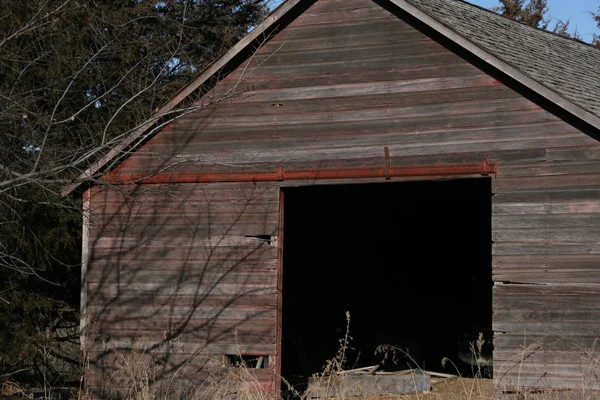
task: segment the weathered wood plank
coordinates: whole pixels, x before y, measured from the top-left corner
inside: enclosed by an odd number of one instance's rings
[[[271,52],[263,51],[259,51],[254,58],[254,62],[261,66],[266,65],[271,67],[275,65],[292,65],[296,63],[311,64],[329,62],[338,62],[341,60],[354,60],[357,53],[364,59],[407,56],[441,51],[442,47],[438,44],[422,38],[416,38],[412,41],[407,41],[365,45],[360,46],[349,39],[343,46],[334,48],[292,51],[287,49],[284,42],[277,48],[272,48]]]
[[[416,95],[407,95],[405,92],[367,95],[358,97],[352,96],[308,100],[296,99],[292,101],[280,101],[275,107],[272,101],[252,102],[252,110],[243,102],[226,102],[202,112],[205,116],[204,125],[205,129],[209,129],[213,123],[227,123],[231,117],[232,126],[235,121],[244,122],[242,117],[251,117],[250,122],[262,121],[266,123],[270,122],[268,116],[276,116],[290,118],[308,117],[313,114],[327,114],[332,112],[355,111],[364,111],[381,109],[439,105],[451,106],[455,104],[459,107],[471,104],[471,110],[480,110],[478,102],[483,104],[487,102],[512,101],[526,109],[536,109],[536,107],[525,101],[515,93],[508,91],[504,86],[481,86],[469,88],[462,88],[440,91],[423,91]],[[198,115],[190,114],[173,123],[173,127],[154,139],[153,143],[158,139],[165,140],[164,136],[180,139],[179,135],[187,126],[197,124]],[[293,88],[292,81],[285,81],[277,80],[270,83],[273,88]],[[453,76],[444,70],[440,72],[440,79]],[[426,76],[431,76],[431,72],[418,70]],[[379,75],[378,82],[386,82]],[[411,75],[408,79],[422,79]],[[325,86],[312,83],[312,86]],[[571,126],[568,131],[575,131]],[[564,132],[566,127],[561,123]]]
[[[91,237],[90,240],[93,244],[95,248],[110,248],[133,249],[143,247],[155,247],[168,246],[177,247],[181,246],[186,247],[207,247],[211,248],[218,247],[244,248],[248,251],[254,251],[263,246],[268,246],[264,240],[256,237],[240,236],[228,236],[221,234],[208,237],[195,237],[191,235],[188,237],[157,237],[155,236],[146,238],[133,235],[121,235],[117,237]]]
[[[121,269],[133,270],[158,271],[171,271],[175,269],[193,269],[198,273],[203,271],[216,273],[233,270],[241,272],[268,271],[276,270],[277,262],[275,258],[250,257],[246,258],[242,257],[234,257],[222,259],[214,259],[209,253],[204,257],[198,257],[190,258],[179,255],[163,257],[158,256],[154,258],[148,257],[141,259],[137,257],[129,259],[109,254],[105,256],[97,256],[93,259],[97,262],[102,261],[103,269],[109,271]]]
[[[546,373],[550,375],[560,374],[566,378],[581,376],[582,369],[586,368],[585,361],[581,359],[585,354],[583,349],[568,351],[546,351],[536,348],[536,344],[532,343],[530,349],[523,349],[521,352],[513,350],[497,352],[498,360],[502,362],[506,362],[505,366],[500,371],[508,369],[507,367],[514,363],[524,374]],[[591,365],[588,367],[595,367]]]
[[[600,265],[600,256],[596,254],[566,255],[554,255],[550,256],[542,255],[527,255],[499,255],[493,258],[493,266],[499,268],[508,268],[512,267],[519,268],[526,268],[538,266],[548,267],[565,268],[573,267],[574,268],[592,268]]]
[[[496,229],[492,232],[492,239],[495,243],[508,242],[517,242],[524,243],[539,242],[551,244],[556,242],[577,243],[600,243],[600,227],[596,226],[581,226],[577,228],[555,227],[534,228],[522,229],[518,228]]]
[[[600,226],[600,213],[548,213],[528,214],[520,213],[516,215],[500,215],[494,214],[492,221],[492,230],[507,229],[540,228],[550,228],[554,229],[563,228],[580,228]],[[600,212],[600,200],[596,205]]]
[[[538,309],[525,309],[515,308],[515,310],[498,310],[494,312],[494,318],[505,323],[516,323],[524,321],[528,321],[532,324],[543,324],[547,321],[556,321],[565,325],[572,325],[574,331],[576,326],[589,324],[591,320],[597,320],[598,316],[598,312],[593,310],[574,310],[569,313],[558,310],[543,309],[543,306],[539,306]],[[553,346],[558,343],[560,338],[568,338],[570,345],[560,342],[560,346],[566,346],[569,348],[576,345],[581,344],[591,345],[594,338],[598,337],[594,333],[588,334],[581,332],[573,332],[573,336],[566,337],[560,332],[555,332],[548,330],[547,332],[535,331],[538,333],[532,332],[527,332],[527,341],[535,337],[544,338],[551,342]],[[513,337],[521,339],[521,344],[523,343],[524,337],[522,330],[515,333],[510,333]]]
[[[160,292],[156,293],[131,293],[127,292],[114,296],[107,296],[95,295],[90,301],[95,307],[100,308],[107,305],[109,301],[118,304],[130,304],[136,302],[150,306],[185,306],[192,307],[192,305],[198,304],[204,307],[248,307],[252,306],[273,307],[277,306],[277,299],[275,294],[240,294],[236,295],[210,294],[201,297],[191,294],[184,294],[176,296],[165,294]],[[150,325],[154,323],[153,321],[148,321]],[[135,326],[129,326],[129,328],[135,328]],[[250,329],[253,331],[257,329]]]
[[[246,202],[255,199],[261,202],[270,197],[277,197],[278,185],[265,182],[259,187],[251,183],[220,183],[200,185],[189,184],[173,185],[124,185],[101,187],[96,185],[92,190],[92,203],[99,203],[99,206],[114,201],[125,206],[137,202],[145,204],[151,201],[162,201],[171,206],[179,206],[194,202],[210,202],[219,203],[231,200]]]
[[[594,330],[600,329],[600,321],[588,317],[597,312],[600,306],[600,285],[583,286],[569,285],[520,285],[495,285],[493,289],[494,300],[493,309],[505,318],[494,318],[494,330],[521,335],[528,333],[533,334],[560,335],[570,332],[575,336],[593,334]],[[512,313],[502,313],[507,310],[512,310]],[[587,314],[588,318],[577,319]],[[532,318],[537,315],[538,319]]]
[[[377,32],[365,32],[358,34],[350,34],[343,36],[330,37],[300,38],[296,38],[286,32],[281,32],[259,49],[258,53],[267,54],[277,51],[309,51],[323,49],[332,49],[349,47],[388,44],[393,43],[399,43],[398,37],[392,35],[384,36]],[[403,38],[406,42],[425,41],[429,40],[419,32],[407,28],[402,30]]]
[[[234,220],[230,223],[222,222],[216,222],[214,223],[209,220],[195,222],[195,225],[158,225],[158,221],[154,221],[147,225],[140,224],[121,226],[116,226],[109,224],[102,226],[95,225],[90,227],[90,236],[93,240],[102,237],[98,245],[102,246],[105,239],[111,237],[118,241],[122,239],[128,242],[131,235],[136,235],[138,243],[146,243],[150,240],[161,237],[165,238],[178,236],[181,243],[186,243],[185,237],[194,238],[204,237],[205,238],[213,238],[212,241],[219,240],[227,236],[242,236],[275,235],[278,229],[277,221],[260,221],[258,218],[255,222],[239,223]],[[169,240],[164,240],[167,245]]]
[[[544,334],[553,335],[578,335],[578,334],[587,336],[597,334],[599,327],[597,323],[591,323],[584,321],[577,323],[573,321],[569,324],[562,321],[553,322],[541,321],[536,322],[514,321],[496,321],[492,324],[495,331],[512,332],[520,332],[535,335],[540,335]]]
[[[260,90],[250,91],[229,99],[227,103],[283,101],[329,98],[352,96],[362,96],[393,93],[411,93],[435,90],[446,90],[455,88],[489,86],[495,85],[498,81],[486,75],[477,75],[466,77],[433,78],[413,80],[392,81],[346,84],[298,88]]]
[[[332,25],[338,28],[337,32],[343,31],[339,28],[345,27],[352,29],[356,21],[350,18],[353,12],[343,11],[337,17],[335,13],[314,13],[310,21],[306,21],[302,24],[290,24],[286,30],[288,34],[295,33],[299,31],[310,31],[325,27],[330,28]],[[383,13],[379,10],[375,10],[372,12],[366,9],[362,9],[360,15],[356,15],[355,18],[360,18],[362,22],[374,24],[385,24],[393,21],[393,17],[389,14]],[[396,23],[396,28],[400,25]]]
[[[126,320],[130,318],[143,319],[141,318],[170,317],[174,319],[181,318],[194,318],[205,319],[216,318],[243,320],[261,319],[270,320],[275,318],[277,310],[273,307],[254,307],[250,308],[222,307],[203,307],[201,304],[197,306],[169,306],[157,308],[147,306],[141,307],[135,307],[136,303],[132,303],[123,305],[97,306],[90,304],[89,314],[100,320],[105,319],[105,315],[110,315],[112,319],[119,321]]]
[[[322,9],[312,7],[303,14],[303,19],[304,23],[301,25],[295,25],[304,27],[323,24],[346,23],[354,23],[358,20],[363,21],[367,21],[371,19],[389,18],[394,16],[376,4],[372,3],[370,4],[364,3],[350,8],[346,5],[345,7],[339,9],[326,11]],[[309,20],[311,24],[307,24]]]
[[[558,255],[562,254],[567,255],[596,254],[600,254],[599,246],[595,243],[528,243],[506,242],[502,243],[493,243],[493,255],[502,255],[511,254],[515,255],[519,254],[542,255]]]
[[[597,267],[583,269],[575,267],[555,268],[532,267],[527,269],[521,268],[498,268],[494,269],[492,276],[493,281],[498,282],[529,283],[533,284],[546,283],[561,283],[584,284],[600,284],[600,269]]]
[[[360,0],[329,0],[325,1],[321,1],[317,2],[313,5],[307,10],[308,15],[315,13],[326,12],[333,12],[339,9],[344,9],[348,8],[352,9],[357,8],[370,7],[374,4],[370,1]],[[304,19],[299,19],[297,23],[302,24]]]
[[[286,125],[305,124],[334,123],[350,121],[373,120],[412,117],[423,117],[452,114],[483,113],[534,110],[539,108],[519,99],[510,98],[508,99],[497,99],[491,100],[455,102],[450,104],[430,104],[419,106],[397,107],[392,104],[377,108],[373,107],[343,111],[339,111],[333,114],[318,112],[319,113],[273,115],[245,116],[225,115],[221,117],[210,119],[207,124],[207,129],[214,129],[225,128],[238,129],[242,127],[257,127],[272,124],[277,124],[281,123]]]
[[[186,247],[174,246],[159,245],[155,246],[146,246],[136,249],[112,248],[108,247],[102,248],[95,248],[92,254],[92,260],[95,262],[105,261],[118,262],[123,262],[127,260],[163,260],[168,261],[172,260],[187,261],[204,261],[208,260],[221,263],[228,260],[239,260],[252,262],[277,258],[277,248],[274,246],[239,246],[235,247],[205,246]]]
[[[355,21],[352,23],[339,26],[323,24],[319,25],[311,25],[298,20],[294,23],[289,25],[285,31],[285,38],[305,39],[318,37],[323,38],[356,34],[364,32],[371,32],[378,31],[383,36],[389,35],[393,32],[400,32],[404,29],[409,29],[409,25],[392,17],[383,16],[375,24],[373,20],[369,21]]]
[[[500,224],[505,224],[501,221],[509,221],[522,215],[526,218],[570,218],[577,219],[586,218],[581,216],[595,215],[600,213],[600,200],[576,201],[566,201],[562,202],[555,200],[549,200],[545,202],[509,203],[500,202],[508,195],[504,194],[494,196],[494,202],[492,206],[492,211],[494,218]],[[506,220],[507,217],[511,219]]]
[[[374,82],[407,80],[411,79],[442,78],[479,75],[479,71],[473,70],[472,66],[454,62],[449,62],[431,65],[395,67],[391,65],[386,68],[381,67],[361,70],[360,74],[355,71],[340,71],[335,74],[326,73],[322,74],[315,73],[311,74],[302,71],[298,74],[294,74],[270,76],[261,76],[262,66],[252,72],[241,73],[237,76],[229,76],[224,85],[216,88],[206,97],[199,100],[195,106],[205,107],[199,113],[219,112],[221,108],[231,104],[222,96],[226,93],[230,93],[236,96],[251,90],[275,88],[286,88]],[[511,91],[505,87],[498,85],[493,88],[506,97]],[[261,105],[255,103],[255,108]]]
[[[501,175],[503,177],[530,176],[543,176],[554,175],[577,174],[581,174],[596,173],[600,172],[600,161],[593,161],[587,162],[579,160],[570,160],[572,161],[560,162],[549,162],[537,164],[524,164],[520,165],[514,164],[502,168]]]
[[[152,329],[163,333],[167,331],[176,333],[179,329],[203,335],[214,333],[237,332],[242,334],[259,333],[274,333],[276,328],[276,321],[269,321],[261,318],[245,320],[219,318],[199,319],[201,318],[175,320],[169,317],[157,317],[150,320],[137,318],[133,318],[121,321],[113,320],[103,320],[102,324],[110,324],[112,329],[120,331],[132,331],[131,337],[137,337],[145,335],[137,335],[138,330],[149,331]]]
[[[202,225],[206,226],[248,224],[268,225],[276,224],[278,215],[277,210],[264,210],[257,212],[245,212],[242,205],[240,212],[234,212],[228,207],[225,212],[199,210],[178,212],[172,213],[180,208],[173,209],[168,213],[160,213],[156,211],[152,213],[145,208],[140,208],[140,212],[133,215],[130,213],[118,213],[99,216],[90,224],[94,229],[119,230],[124,231],[129,229],[129,227],[150,227],[153,225],[161,225],[153,229],[159,229],[162,227],[173,229],[186,226],[198,226]],[[264,209],[264,204],[260,206]],[[189,221],[193,221],[192,225]]]
[[[91,208],[94,214],[91,223],[96,224],[112,223],[116,224],[131,223],[140,218],[154,218],[163,220],[187,216],[190,220],[214,218],[223,222],[239,216],[240,220],[258,218],[263,215],[267,219],[278,212],[278,202],[273,198],[261,200],[255,199],[223,199],[218,201],[208,199],[204,200],[194,199],[176,204],[171,204],[171,208],[163,209],[166,201],[160,200],[127,203],[122,201],[95,202]]]
[[[530,388],[536,389],[543,387],[544,392],[553,389],[571,389],[576,388],[581,389],[582,385],[582,376],[585,370],[581,366],[566,364],[555,364],[551,361],[545,362],[539,362],[534,359],[530,362],[517,362],[513,360],[498,360],[504,368],[497,372],[502,378],[494,385],[499,389],[517,388],[522,392],[526,392]],[[596,389],[599,387],[595,384],[591,384],[587,389]],[[546,394],[546,398],[557,399],[551,394]],[[537,397],[542,400],[545,397]]]
[[[600,286],[594,285],[589,287],[575,286],[555,286],[533,285],[494,285],[494,291],[499,295],[497,305],[502,308],[504,301],[514,302],[518,299],[526,299],[535,301],[539,300],[550,307],[554,305],[559,306],[563,304],[560,296],[566,296],[571,298],[576,297],[589,302],[593,303],[593,307],[600,307]]]
[[[276,274],[271,271],[264,271],[260,272],[256,271],[249,272],[227,271],[222,272],[204,271],[194,271],[190,269],[179,269],[175,268],[171,270],[167,269],[163,271],[151,271],[121,269],[112,271],[98,270],[100,269],[91,270],[88,275],[88,281],[91,283],[97,282],[101,284],[109,285],[115,283],[125,284],[132,283],[162,283],[166,285],[172,285],[181,283],[203,285],[213,285],[223,283],[237,283],[241,285],[251,285],[255,284],[274,285],[276,282]]]
[[[252,285],[246,285],[242,287],[238,284],[222,284],[211,287],[182,283],[175,285],[170,285],[166,286],[161,283],[140,283],[134,282],[121,287],[114,285],[108,285],[89,283],[88,290],[107,296],[117,296],[125,290],[130,293],[142,293],[154,292],[169,295],[177,294],[188,295],[251,295],[271,294],[276,293],[276,286]]]
[[[587,284],[600,283],[600,266],[597,254],[545,254],[541,253],[536,255],[527,254],[495,255],[493,259],[493,280],[500,282],[538,283],[582,283]]]
[[[548,161],[554,162],[557,161],[571,161],[576,160],[580,161],[589,160],[600,160],[600,145],[596,144],[597,145],[593,145],[577,148],[564,148],[548,149],[547,152]]]
[[[256,61],[249,65],[244,73],[239,72],[240,76],[244,76],[263,77],[267,79],[273,79],[280,77],[299,75],[317,75],[358,72],[365,70],[381,70],[411,68],[434,65],[455,64],[461,60],[456,55],[439,50],[435,52],[406,55],[397,55],[389,57],[379,57],[368,60],[357,58],[336,62],[306,63],[283,65],[271,65],[268,63],[260,64]],[[219,93],[220,87],[215,93]]]
[[[591,186],[596,186],[600,185],[600,173],[572,173],[574,174],[562,175],[550,175],[519,177],[514,177],[498,179],[494,181],[494,189],[501,191],[507,189],[528,188],[526,189],[545,188],[578,187]]]
[[[588,186],[572,186],[574,187],[546,188],[524,189],[504,190],[499,193],[495,193],[493,200],[493,204],[502,207],[521,207],[522,204],[526,208],[528,203],[533,207],[546,207],[550,210],[556,210],[556,212],[567,209],[573,205],[574,209],[579,209],[579,212],[587,212],[586,210],[595,210],[595,206],[589,205],[597,203],[600,198],[600,189]],[[578,206],[577,204],[583,202],[583,205]]]

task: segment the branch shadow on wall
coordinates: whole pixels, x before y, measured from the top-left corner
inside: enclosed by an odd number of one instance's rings
[[[256,188],[252,185],[227,185],[219,188],[186,184],[139,186],[102,189],[93,194],[89,237],[90,255],[87,273],[86,347],[90,365],[88,376],[89,386],[101,392],[141,390],[147,386],[158,392],[187,392],[203,384],[216,373],[227,371],[235,360],[243,356],[264,356],[262,368],[256,370],[256,379],[268,381],[272,377],[276,340],[275,318],[277,309],[277,255],[276,236],[278,213],[277,187]]]

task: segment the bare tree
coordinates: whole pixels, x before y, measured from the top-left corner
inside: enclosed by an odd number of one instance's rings
[[[146,134],[138,137],[139,144],[173,119],[220,101],[238,91],[238,86],[201,105],[194,105],[193,100],[206,91],[203,86],[177,107],[163,111],[162,106],[204,66],[221,55],[263,17],[262,1],[228,1],[217,7],[195,0],[176,0],[159,2],[113,1],[34,0],[25,2],[0,1],[0,267],[3,272],[0,290],[0,325],[6,333],[0,336],[0,379],[11,379],[33,371],[56,340],[76,342],[78,334],[64,335],[65,328],[73,328],[78,320],[81,213],[81,199],[60,196],[60,190],[98,160],[116,148],[136,130],[143,129]],[[52,355],[68,362],[75,362],[77,355],[61,352]],[[94,181],[99,176],[87,176],[87,180]]]
[[[552,32],[564,37],[578,40],[583,42],[583,38],[577,28],[570,32],[570,19],[566,20],[567,21],[558,20],[552,30]]]
[[[600,5],[596,11],[597,12],[590,12],[590,13],[595,21],[596,21],[598,29],[600,29]],[[592,44],[596,45],[595,46],[600,48],[600,35],[596,34],[594,34]]]

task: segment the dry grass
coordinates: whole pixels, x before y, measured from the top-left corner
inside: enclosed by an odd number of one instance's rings
[[[352,387],[345,382],[346,375],[342,373],[347,361],[346,357],[347,351],[350,347],[351,336],[349,335],[350,325],[350,315],[347,311],[346,316],[347,323],[345,336],[340,340],[340,348],[334,357],[326,363],[323,373],[317,375],[315,384],[305,393],[301,393],[300,400],[318,399],[353,400],[382,400],[386,399],[411,400],[490,400],[494,399],[494,387],[491,379],[477,378],[473,379],[456,377],[441,379],[432,386],[431,390],[419,393],[403,395],[395,394],[355,395]],[[395,346],[384,345],[378,347],[377,351],[387,358],[394,360],[398,357],[410,359],[412,365],[417,365],[416,361],[404,350]],[[334,398],[326,396],[333,384],[338,388],[338,395]],[[479,351],[481,351],[481,343],[478,342]]]
[[[429,391],[407,395],[387,395],[383,394],[363,396],[357,396],[352,386],[345,381],[347,374],[344,372],[348,366],[348,354],[351,349],[350,322],[350,314],[346,313],[346,333],[340,338],[338,351],[324,366],[322,372],[313,376],[309,390],[301,393],[290,387],[288,392],[296,400],[326,399],[345,400],[387,400],[504,400],[506,391],[510,390],[512,394],[511,400],[566,400],[570,399],[591,400],[600,400],[600,393],[589,389],[600,387],[600,354],[594,349],[581,349],[582,370],[584,374],[581,391],[572,393],[572,398],[564,392],[544,391],[532,393],[525,388],[504,382],[503,375],[508,371],[518,371],[527,360],[543,348],[544,342],[524,342],[521,351],[512,359],[501,365],[496,366],[495,373],[496,386],[492,379],[487,379],[480,369],[474,378],[453,377],[441,379],[432,379],[433,385]],[[133,400],[153,400],[174,398],[228,400],[238,399],[245,400],[277,400],[282,397],[271,388],[265,387],[256,378],[255,369],[244,364],[222,369],[212,375],[199,386],[182,389],[176,388],[172,381],[157,389],[156,382],[166,377],[158,377],[153,359],[160,355],[151,351],[142,340],[136,343],[131,351],[123,354],[118,354],[114,361],[114,370],[107,385],[122,388],[111,398]],[[473,352],[481,352],[482,344],[480,335],[478,342],[474,344]],[[328,397],[332,387],[336,388],[336,398]],[[387,346],[387,351],[395,351],[393,346]],[[86,399],[81,390],[80,400]]]
[[[261,385],[252,373],[252,369],[245,367],[238,367],[230,369],[226,374],[218,374],[206,381],[204,386],[199,388],[195,394],[194,399],[213,399],[218,400],[233,399],[256,400],[278,400],[279,396]]]
[[[25,393],[26,392],[26,388],[19,384],[20,383],[9,381],[7,381],[0,384],[0,395],[21,395]]]

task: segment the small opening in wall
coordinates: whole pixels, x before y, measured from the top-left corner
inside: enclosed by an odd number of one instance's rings
[[[272,236],[270,235],[246,235],[245,237],[251,238],[255,238],[267,244],[268,245],[272,245],[274,244],[274,240]]]
[[[226,367],[231,367],[261,369],[267,368],[269,365],[269,355],[234,355],[228,354],[223,356],[224,363]]]

